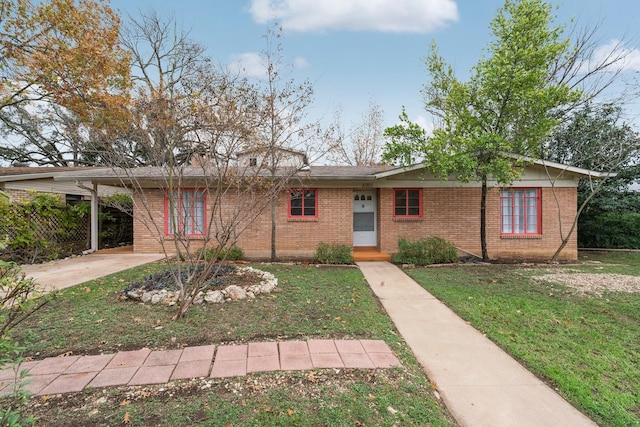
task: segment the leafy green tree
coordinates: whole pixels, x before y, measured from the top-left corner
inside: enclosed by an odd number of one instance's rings
[[[561,125],[556,128],[545,145],[545,158],[560,163],[600,172],[617,174],[607,179],[581,178],[578,187],[578,209],[573,223],[569,230],[560,229],[562,242],[553,259],[558,256],[579,223],[588,224],[592,227],[598,223],[597,217],[604,214],[628,212],[636,212],[640,209],[638,193],[628,190],[630,184],[640,177],[640,142],[638,133],[627,123],[622,120],[622,109],[618,105],[588,103],[574,111]]]
[[[507,0],[490,25],[494,38],[488,48],[487,53],[472,70],[470,80],[462,83],[455,77],[453,69],[439,54],[436,45],[432,44],[430,53],[425,61],[431,82],[423,89],[426,110],[441,120],[441,126],[429,137],[409,121],[405,113],[401,117],[401,124],[387,129],[384,133],[390,141],[386,146],[383,156],[385,161],[405,164],[417,158],[422,158],[426,167],[444,179],[454,177],[462,182],[479,181],[482,187],[480,212],[481,218],[480,234],[483,260],[489,259],[486,242],[486,201],[489,179],[493,178],[500,184],[508,185],[520,176],[523,161],[503,155],[509,153],[536,158],[541,154],[542,142],[559,122],[556,110],[561,106],[577,102],[580,98],[580,92],[565,83],[554,81],[555,64],[572,53],[569,39],[563,38],[563,27],[554,25],[551,5],[541,0]]]

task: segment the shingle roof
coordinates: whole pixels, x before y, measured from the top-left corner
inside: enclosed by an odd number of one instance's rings
[[[425,165],[417,165],[406,167],[381,166],[313,166],[297,170],[285,167],[279,168],[276,172],[277,177],[297,178],[303,180],[331,180],[335,181],[376,180],[422,169]],[[105,184],[117,184],[141,180],[151,182],[156,181],[165,182],[168,174],[166,167],[139,167],[131,169],[88,168],[61,173],[56,175],[55,180],[70,180],[93,181]],[[218,169],[212,166],[191,166],[176,169],[175,176],[190,180],[208,180],[218,175]],[[562,173],[566,172],[578,175],[605,178],[613,175],[605,173],[596,172],[551,162],[529,159],[525,159],[530,163],[558,170]],[[250,177],[255,176],[267,178],[271,175],[267,169],[249,169],[240,170],[247,171],[246,175]]]
[[[13,167],[0,167],[0,182],[16,181],[52,178],[61,174],[77,172],[81,174],[93,170],[107,170],[103,167],[55,167],[51,166],[45,167]]]

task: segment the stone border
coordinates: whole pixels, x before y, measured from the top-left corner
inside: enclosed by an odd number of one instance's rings
[[[234,274],[241,276],[250,273],[256,274],[261,279],[259,284],[247,286],[230,285],[222,290],[211,290],[204,292],[199,292],[195,298],[192,304],[215,303],[222,303],[230,301],[235,301],[247,299],[254,299],[257,295],[270,293],[277,287],[278,281],[274,275],[268,272],[250,267],[240,267],[235,270]],[[160,304],[171,306],[176,305],[180,298],[180,291],[169,291],[165,289],[146,291],[137,289],[124,293],[125,297],[134,301],[138,301],[143,303]]]

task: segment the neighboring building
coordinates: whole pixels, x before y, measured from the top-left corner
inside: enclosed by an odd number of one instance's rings
[[[414,239],[438,235],[451,242],[463,253],[480,255],[480,205],[481,189],[479,183],[464,184],[453,180],[443,181],[425,173],[421,165],[410,167],[303,166],[289,181],[289,190],[281,192],[275,204],[277,257],[281,259],[310,259],[320,242],[358,247],[372,247],[381,252],[396,253],[399,238]],[[554,163],[530,160],[530,165],[525,168],[519,181],[507,187],[490,182],[487,200],[487,243],[489,256],[493,259],[549,259],[561,243],[560,230],[566,233],[572,225],[577,209],[577,186],[579,178],[589,176],[596,178],[609,175]],[[162,252],[161,239],[170,239],[171,219],[166,183],[162,168],[140,168],[127,172],[135,178],[134,206],[142,206],[141,194],[147,209],[136,209],[134,213],[134,252]],[[181,178],[183,200],[179,206],[189,206],[188,220],[192,241],[197,244],[207,230],[213,197],[208,198],[202,182],[211,182],[214,171],[194,167],[185,170]],[[248,259],[269,259],[271,240],[271,213],[267,210],[257,217],[240,236],[238,243]],[[117,185],[121,181],[116,172],[108,170],[78,171],[56,178],[62,180],[79,180],[102,185]],[[577,259],[576,232],[560,255],[560,259]],[[163,223],[164,236],[152,235],[148,226],[150,217]],[[223,202],[230,207],[235,201],[227,197]],[[554,179],[553,187],[549,175]]]
[[[98,197],[93,197],[94,192],[99,197],[112,195],[116,193],[129,193],[128,189],[120,185],[95,185],[90,181],[80,179],[64,180],[57,180],[56,178],[72,173],[87,173],[91,171],[104,171],[108,168],[84,167],[13,167],[0,167],[0,193],[8,197],[10,201],[15,202],[28,201],[36,193],[46,193],[56,195],[59,199],[67,204],[74,204],[85,202],[91,202],[90,229],[90,251],[98,250],[98,233],[99,227],[98,208]]]
[[[82,201],[90,201],[92,182],[57,181],[53,178],[69,172],[93,170],[96,168],[84,167],[13,167],[0,167],[0,191],[7,195],[11,201],[28,201],[34,192],[54,194],[67,203],[76,203]],[[129,191],[117,186],[100,186],[99,196],[104,196]]]
[[[302,168],[308,165],[308,160],[306,154],[302,152],[294,150],[282,148],[278,148],[272,151],[266,148],[264,149],[254,149],[241,152],[237,154],[237,160],[240,167],[252,167],[269,168],[273,163],[273,159],[278,167],[287,167]]]

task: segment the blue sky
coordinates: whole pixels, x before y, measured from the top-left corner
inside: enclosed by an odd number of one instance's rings
[[[265,48],[264,37],[269,20],[275,18],[284,28],[283,48],[286,60],[295,66],[291,76],[298,80],[309,79],[314,84],[315,100],[309,112],[311,117],[330,119],[337,108],[342,108],[345,125],[357,120],[367,111],[370,102],[380,105],[385,113],[385,126],[393,125],[404,104],[410,118],[427,126],[429,121],[423,108],[420,90],[427,81],[423,60],[433,39],[438,45],[441,55],[454,67],[459,78],[465,81],[469,71],[477,62],[490,40],[489,24],[504,0],[179,0],[111,0],[111,6],[125,15],[138,16],[140,11],[155,10],[162,15],[171,15],[190,32],[191,38],[202,44],[215,62],[232,65],[242,60],[244,69],[251,69],[256,55]],[[640,31],[640,0],[565,0],[558,2],[557,23],[567,23],[575,17],[581,25],[601,24],[598,36],[605,50],[608,43],[623,38],[629,41],[627,48],[631,50],[626,66],[628,75],[640,72]],[[630,114],[640,111],[639,104],[631,104]]]

